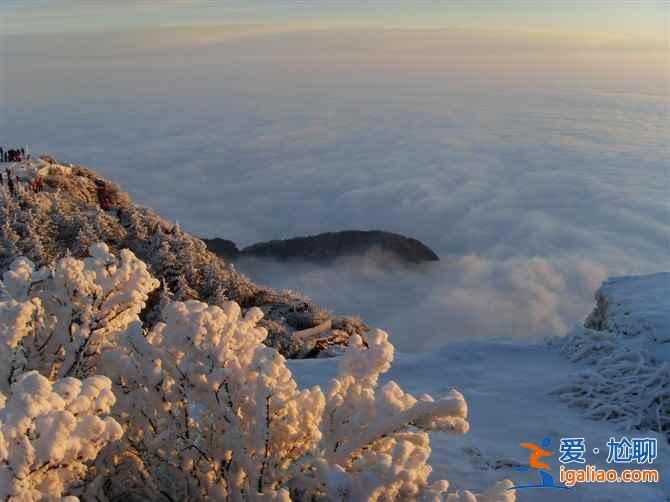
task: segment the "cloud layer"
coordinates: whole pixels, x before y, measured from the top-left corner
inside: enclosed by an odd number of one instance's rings
[[[665,61],[651,74],[644,58],[608,48],[600,52],[564,46],[524,46],[522,41],[450,32],[425,36],[418,31],[254,33],[199,34],[140,32],[124,37],[78,35],[73,38],[10,38],[3,48],[7,76],[1,82],[3,95],[0,135],[5,143],[29,144],[35,152],[51,152],[61,159],[87,164],[118,182],[136,198],[198,235],[226,237],[244,245],[257,241],[343,229],[385,229],[422,239],[444,258],[431,270],[400,271],[362,261],[341,263],[329,270],[246,264],[246,271],[274,285],[303,291],[334,310],[364,314],[371,322],[410,334],[416,322],[430,344],[444,336],[559,333],[590,310],[592,291],[605,274],[653,272],[668,269],[670,240],[668,106]],[[620,62],[627,58],[642,68],[638,73]]]
[[[588,260],[570,259],[557,261],[543,258],[496,260],[476,255],[446,257],[440,263],[408,268],[383,260],[377,255],[342,260],[327,268],[307,263],[291,264],[245,259],[238,267],[263,283],[308,294],[310,298],[320,304],[341,312],[357,312],[371,325],[388,330],[399,349],[405,351],[423,350],[442,345],[451,339],[487,336],[508,337],[541,337],[552,334],[562,334],[577,320],[583,318],[592,308],[594,290],[608,274],[603,267]]]

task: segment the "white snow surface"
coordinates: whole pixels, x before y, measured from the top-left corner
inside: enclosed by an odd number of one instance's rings
[[[455,388],[463,393],[468,403],[471,429],[468,434],[461,436],[439,433],[431,434],[433,476],[437,479],[447,477],[455,489],[469,488],[482,490],[496,481],[507,478],[520,485],[537,483],[540,477],[534,472],[518,473],[514,466],[528,465],[528,451],[518,445],[523,442],[539,443],[545,437],[553,438],[549,450],[558,452],[561,437],[585,437],[587,449],[586,461],[601,468],[611,468],[612,464],[606,464],[607,442],[610,437],[658,437],[658,458],[649,468],[659,469],[660,480],[659,484],[577,484],[573,491],[537,489],[517,490],[518,501],[567,502],[629,500],[645,502],[666,502],[670,500],[670,448],[662,434],[626,432],[617,424],[587,420],[578,409],[569,408],[549,392],[567,381],[577,372],[586,369],[587,363],[573,364],[542,342],[531,343],[508,339],[456,341],[437,351],[418,354],[397,353],[393,365],[381,381],[395,380],[408,391],[418,393],[426,392],[437,397]],[[290,367],[301,386],[325,383],[335,374],[337,359],[323,360],[290,360]],[[548,461],[557,483],[559,462],[557,453]],[[591,453],[595,447],[600,449],[598,456]]]
[[[670,273],[665,272],[651,275],[617,277],[608,279],[599,290],[597,296],[600,304],[604,303],[604,316],[602,329],[619,335],[630,344],[635,343],[643,345],[652,350],[655,357],[661,360],[670,361]],[[637,341],[633,343],[632,337],[640,337]]]

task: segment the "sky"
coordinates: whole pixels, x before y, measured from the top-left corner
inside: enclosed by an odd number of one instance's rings
[[[104,31],[175,26],[223,24],[305,25],[320,26],[440,26],[557,32],[569,34],[603,34],[617,37],[664,41],[668,38],[668,2],[653,0],[630,1],[586,0],[574,2],[552,0],[464,1],[419,0],[414,2],[369,0],[358,1],[344,0],[278,0],[271,2],[260,0],[214,1],[140,0],[126,0],[114,2],[69,0],[6,0],[1,8],[8,33],[49,33]]]
[[[256,262],[238,264],[254,280],[304,293],[333,311],[359,314],[372,325],[388,329],[401,349],[410,350],[465,336],[538,336],[564,333],[593,307],[593,290],[609,275],[659,272],[670,268],[670,150],[667,3],[655,2],[206,2],[3,2],[0,12],[3,21],[0,132],[3,144],[26,144],[35,153],[50,152],[61,160],[87,165],[121,184],[137,202],[151,207],[196,235],[231,239],[239,244],[344,229],[385,229],[421,239],[442,257],[441,263],[409,269],[369,256],[324,267]]]

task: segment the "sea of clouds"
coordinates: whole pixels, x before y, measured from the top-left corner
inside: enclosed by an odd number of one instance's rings
[[[403,351],[438,345],[455,336],[537,336],[565,332],[592,308],[594,290],[607,275],[658,272],[670,268],[670,142],[668,133],[667,58],[655,75],[629,51],[589,47],[590,57],[579,44],[543,40],[538,46],[510,37],[416,30],[237,30],[159,30],[121,34],[4,37],[0,135],[2,144],[26,144],[36,153],[48,152],[63,160],[88,165],[121,184],[138,202],[152,207],[196,235],[225,237],[245,246],[257,241],[345,229],[383,229],[419,238],[441,255],[441,263],[408,268],[371,256],[342,260],[328,267],[249,261],[237,265],[255,280],[277,287],[293,289],[338,312],[358,314],[373,325],[388,329]],[[622,57],[636,61],[636,71],[622,69]]]

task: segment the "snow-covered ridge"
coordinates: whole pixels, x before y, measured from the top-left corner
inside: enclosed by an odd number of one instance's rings
[[[556,342],[562,353],[575,362],[586,363],[586,370],[556,391],[568,403],[583,409],[590,418],[618,422],[628,429],[653,430],[667,434],[670,441],[670,273],[659,273],[654,275],[611,278],[596,292],[597,306],[587,319],[584,326],[576,328],[569,336]]]
[[[597,307],[585,321],[585,327],[600,331],[606,331],[628,337],[640,336],[645,337],[652,343],[670,343],[670,273],[665,272],[651,275],[618,277],[608,279],[596,293]]]
[[[210,252],[202,241],[188,234],[150,209],[136,205],[119,187],[86,167],[62,164],[50,157],[46,157],[1,165],[18,183],[10,188],[5,181],[0,192],[0,272],[6,270],[16,256],[27,255],[36,265],[43,265],[67,254],[77,257],[85,257],[91,244],[100,241],[105,242],[115,254],[122,249],[129,249],[149,266],[151,273],[161,281],[162,287],[150,297],[146,311],[141,315],[151,323],[155,322],[161,304],[168,298],[182,301],[194,299],[217,305],[232,299],[246,309],[258,306],[266,315],[261,323],[269,332],[267,343],[289,357],[302,357],[323,354],[346,342],[350,335],[363,333],[368,329],[359,319],[333,315],[301,295],[291,292],[280,292],[254,283],[221,258]],[[294,333],[322,325],[330,320],[329,331],[313,337],[294,337]]]

